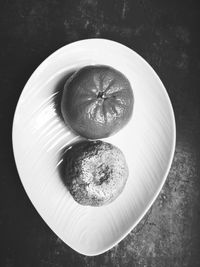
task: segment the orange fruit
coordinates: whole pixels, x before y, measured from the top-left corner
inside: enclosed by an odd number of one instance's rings
[[[61,103],[61,111],[65,122],[70,125],[73,130],[83,137],[90,139],[105,138],[117,132],[129,122],[133,111],[133,102],[134,104],[133,92],[129,81],[122,73],[108,66],[100,65],[94,65],[92,66],[87,66],[82,68],[73,74],[67,81],[64,87]]]
[[[100,206],[107,204],[115,200],[123,190],[128,177],[128,167],[124,156],[121,150],[109,143],[98,140],[94,141],[87,140],[76,143],[66,150],[63,157],[62,172],[62,179],[74,199],[81,205]]]

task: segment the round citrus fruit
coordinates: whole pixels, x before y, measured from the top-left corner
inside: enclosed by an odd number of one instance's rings
[[[64,87],[61,103],[61,111],[65,122],[70,125],[73,130],[85,138],[92,139],[105,138],[119,131],[123,127],[125,126],[130,119],[133,111],[133,101],[134,103],[133,92],[130,83],[126,77],[120,72],[108,66],[100,65],[93,65],[91,66],[87,66],[82,68],[73,74],[67,81]]]
[[[128,176],[128,169],[125,158],[120,149],[107,142],[87,140],[76,143],[66,150],[63,157],[63,175],[62,179],[73,197],[80,205],[101,206],[110,203],[116,199],[122,191],[126,183]]]

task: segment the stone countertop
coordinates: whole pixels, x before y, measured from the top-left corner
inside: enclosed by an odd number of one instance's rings
[[[197,1],[119,0],[29,0],[2,0],[0,11],[0,62],[1,66],[0,77],[0,117],[1,127],[0,136],[1,148],[0,152],[1,164],[0,195],[0,267],[68,267],[72,266],[81,267],[119,267],[123,266],[140,267],[200,267],[200,138],[200,37],[199,33],[200,15],[200,9]],[[159,75],[168,92],[175,112],[177,131],[177,139],[175,155],[171,169],[166,182],[159,196],[151,208],[139,224],[127,237],[111,250],[101,255],[94,257],[87,257],[79,254],[63,243],[48,227],[38,214],[27,197],[19,178],[15,165],[12,149],[12,121],[17,101],[26,82],[37,66],[49,55],[62,46],[74,41],[87,38],[105,38],[117,41],[133,49],[146,59]]]

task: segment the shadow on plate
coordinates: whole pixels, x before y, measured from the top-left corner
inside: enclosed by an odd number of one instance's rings
[[[73,168],[72,167],[73,163],[73,159],[69,157],[68,158],[67,151],[69,150],[76,144],[83,141],[83,140],[87,140],[85,139],[82,140],[79,140],[74,142],[71,144],[67,146],[61,150],[59,158],[60,158],[60,164],[58,165],[58,169],[59,175],[63,183],[67,188],[71,185],[71,181],[68,179],[66,179],[70,177],[66,177],[66,169],[65,171],[66,166],[68,166],[68,170],[72,171],[75,169]],[[70,167],[71,165],[71,169]]]
[[[61,101],[64,88],[65,84],[70,77],[75,73],[75,70],[71,71],[64,76],[58,83],[55,88],[55,89],[53,93],[55,94],[54,100],[55,110],[59,118],[64,122],[64,121],[61,110]],[[69,126],[68,124],[67,126]],[[71,128],[70,129],[71,131]]]
[[[61,111],[61,104],[62,96],[65,84],[75,72],[77,70],[72,70],[63,77],[58,83],[55,88],[54,92],[53,92],[55,96],[53,101],[54,103],[55,111],[57,115],[64,124],[66,128],[66,131],[69,131],[73,133],[78,136],[76,132],[70,127],[70,125],[65,122]],[[66,180],[65,173],[65,166],[73,163],[66,158],[66,153],[72,146],[73,145],[81,141],[79,138],[79,140],[75,140],[75,141],[69,144],[66,144],[66,148],[65,146],[60,152],[57,166],[59,175],[64,185],[67,187],[70,182],[71,181]],[[80,138],[83,139],[84,141],[84,138]]]

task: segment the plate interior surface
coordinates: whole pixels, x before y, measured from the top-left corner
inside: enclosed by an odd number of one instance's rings
[[[73,43],[58,50],[46,59],[36,70],[27,82],[18,102],[13,123],[13,146],[16,164],[23,185],[31,201],[41,216],[53,231],[69,246],[80,253],[86,255],[95,255],[100,254],[111,248],[130,232],[145,214],[161,190],[169,170],[173,156],[175,144],[175,122],[171,103],[164,87],[158,76],[142,57],[130,49],[118,43],[102,39],[90,39]],[[70,130],[69,126],[64,124],[59,113],[59,103],[64,82],[71,73],[84,66],[92,64],[104,64],[115,68],[127,76],[132,86],[135,101],[132,119],[121,131],[105,140],[119,147],[125,155],[129,169],[129,177],[123,193],[111,204],[101,207],[88,207],[77,204],[73,199],[63,183],[60,174],[61,157],[63,149],[81,138]]]

